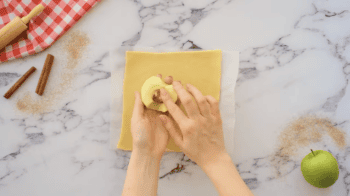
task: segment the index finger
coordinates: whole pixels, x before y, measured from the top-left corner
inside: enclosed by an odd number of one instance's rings
[[[169,85],[171,85],[173,82],[174,81],[172,76],[167,76],[164,80],[165,83]],[[175,103],[176,105],[180,106],[181,104],[181,99],[180,101],[179,97]],[[162,75],[160,74],[156,75],[161,78],[162,78]],[[179,81],[180,83],[182,82],[180,81]]]
[[[161,97],[163,101],[163,102],[167,108],[169,112],[174,119],[178,124],[180,126],[184,123],[185,123],[189,120],[188,118],[182,111],[173,101],[167,91],[163,88],[160,89],[161,93]],[[165,91],[165,95],[164,93]]]

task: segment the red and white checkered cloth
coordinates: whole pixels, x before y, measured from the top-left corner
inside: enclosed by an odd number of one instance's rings
[[[23,40],[8,46],[0,54],[0,62],[21,58],[40,52],[51,46],[56,41],[67,31],[85,14],[101,0],[24,0],[0,0],[0,28],[2,28],[13,19],[17,16],[22,17],[27,15],[38,4],[42,3],[45,8],[42,13],[35,17],[29,22],[27,31],[28,39]]]

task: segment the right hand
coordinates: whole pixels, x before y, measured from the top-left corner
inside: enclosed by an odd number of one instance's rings
[[[197,163],[201,167],[216,161],[223,155],[227,154],[224,143],[222,123],[219,107],[219,103],[216,99],[209,95],[205,96],[195,87],[193,85],[189,85],[187,89],[189,92],[185,90],[181,83],[174,81],[173,86],[188,115],[188,118],[181,110],[171,99],[168,93],[165,95],[160,95],[172,118],[165,115],[160,116],[165,117],[166,121],[165,126],[175,143],[189,158]],[[193,96],[197,103],[193,102],[191,94]],[[161,92],[167,91],[161,88]]]

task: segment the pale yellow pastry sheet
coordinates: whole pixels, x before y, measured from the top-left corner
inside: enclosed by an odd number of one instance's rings
[[[117,144],[117,149],[132,150],[132,136],[130,131],[132,114],[135,100],[134,95],[134,91],[138,91],[141,92],[141,88],[145,80],[152,76],[156,76],[158,74],[162,74],[163,78],[170,75],[173,76],[174,80],[181,80],[182,84],[190,83],[199,89],[203,95],[210,95],[219,100],[220,96],[221,67],[222,55],[222,50],[208,50],[206,51],[195,51],[173,52],[168,52],[156,53],[150,52],[128,51],[126,53],[126,61],[124,77],[123,90],[122,126],[119,140]],[[180,148],[175,144],[172,138],[171,138],[167,147],[167,151],[172,151],[181,152]],[[187,115],[182,105],[181,109]]]

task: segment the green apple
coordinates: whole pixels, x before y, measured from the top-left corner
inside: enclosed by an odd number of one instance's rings
[[[312,151],[312,148],[311,150],[312,152],[305,156],[302,161],[301,164],[301,170],[304,177],[306,181],[310,183],[312,185],[319,188],[326,188],[334,184],[337,180],[339,176],[339,170],[337,161],[333,156],[332,154],[326,151],[320,150]]]

